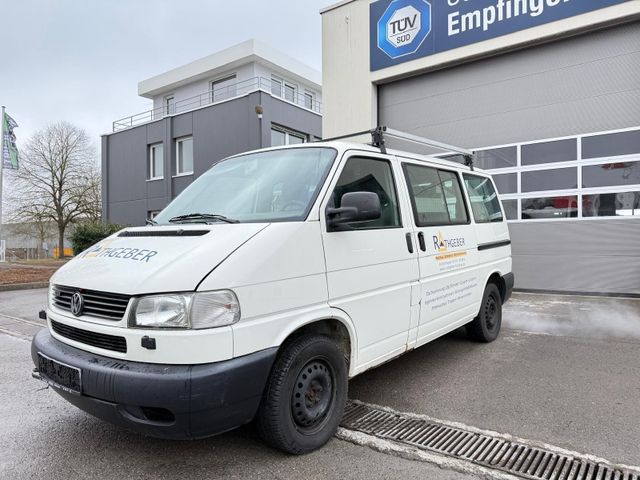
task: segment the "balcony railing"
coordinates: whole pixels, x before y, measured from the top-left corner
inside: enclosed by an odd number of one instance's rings
[[[272,80],[262,77],[254,77],[246,80],[212,89],[197,95],[130,116],[114,121],[112,127],[114,132],[160,119],[166,116],[173,115],[245,95],[253,91],[262,90],[284,100],[316,113],[320,114],[322,105],[314,96],[307,93],[302,94],[281,82]]]

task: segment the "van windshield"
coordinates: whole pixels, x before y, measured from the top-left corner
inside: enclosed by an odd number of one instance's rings
[[[246,222],[300,221],[305,219],[327,175],[336,154],[334,149],[322,147],[308,147],[277,150],[244,155],[220,161],[191,184],[154,218],[156,224],[183,223],[210,223],[219,221]]]

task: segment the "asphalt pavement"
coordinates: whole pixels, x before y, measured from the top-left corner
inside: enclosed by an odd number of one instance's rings
[[[179,442],[160,440],[133,434],[96,419],[73,407],[50,389],[42,389],[44,384],[30,378],[31,365],[28,341],[0,334],[0,452],[0,478],[10,480],[35,479],[58,480],[85,479],[249,479],[363,479],[387,478],[449,480],[478,480],[478,477],[442,469],[429,463],[417,462],[383,454],[367,448],[336,439],[331,440],[323,449],[302,457],[285,455],[264,446],[250,426],[211,439]]]
[[[0,333],[9,333],[27,339],[33,336],[40,329],[47,323],[38,318],[38,312],[46,308],[47,300],[47,289],[35,289],[33,290],[21,290],[0,292]]]
[[[640,357],[640,300],[550,296],[519,294],[505,307],[503,332],[497,341],[488,345],[469,342],[460,330],[360,376],[350,381],[350,398],[530,439],[632,465],[640,465]],[[262,445],[251,426],[208,440],[189,442],[172,442],[141,437],[95,419],[68,404],[50,389],[41,390],[42,384],[30,378],[31,360],[26,339],[40,327],[37,312],[46,302],[46,290],[12,292],[0,292],[0,331],[11,335],[0,335],[0,415],[0,478],[222,478],[389,478],[470,479],[475,477],[423,463],[395,457],[337,439],[318,452],[302,457],[285,456]]]

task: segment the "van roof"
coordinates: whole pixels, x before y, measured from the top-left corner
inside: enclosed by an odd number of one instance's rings
[[[273,147],[269,147],[239,154],[253,153],[287,149],[317,147],[328,147],[336,149],[341,154],[349,150],[354,150],[382,154],[380,148],[366,143],[351,142],[343,141],[316,141],[306,143]],[[386,154],[392,156],[404,157],[408,159],[422,161],[462,171],[471,171],[469,167],[463,164],[441,158],[436,155],[426,155],[390,148],[386,148]],[[490,175],[481,169],[474,167],[474,173],[479,173],[485,175]]]

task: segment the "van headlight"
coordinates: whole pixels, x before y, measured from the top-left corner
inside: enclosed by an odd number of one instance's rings
[[[204,329],[230,325],[237,322],[240,318],[240,307],[236,296],[232,291],[226,290],[219,291],[176,294],[150,295],[135,299],[131,311],[129,322],[130,327],[139,328],[165,328]]]

